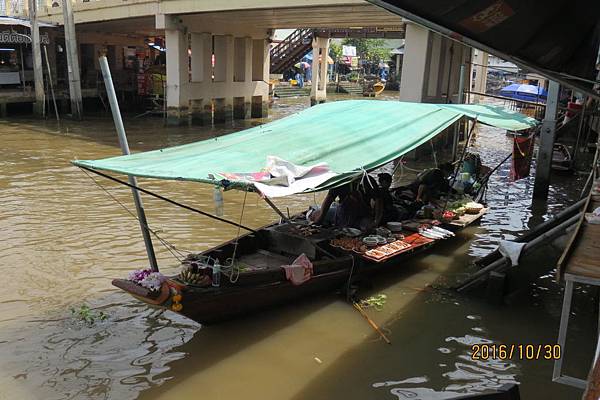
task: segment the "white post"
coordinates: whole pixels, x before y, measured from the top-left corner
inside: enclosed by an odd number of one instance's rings
[[[311,106],[317,103],[318,94],[319,78],[319,50],[317,38],[313,38],[312,45],[312,62],[311,69],[312,67],[311,98]]]
[[[317,104],[326,100],[327,70],[327,59],[329,44],[329,38],[314,37],[312,43],[313,51],[312,74],[311,99],[311,105]]]
[[[328,73],[327,75],[328,67],[328,60],[327,62],[329,47],[329,38],[319,38],[321,42],[320,45],[321,49],[320,80],[320,90],[322,91],[323,99],[325,101],[326,94],[326,90],[328,79]]]
[[[102,72],[109,101],[122,152],[125,155],[129,155],[130,152],[126,135],[110,71],[106,56],[100,56],[99,61]],[[140,195],[136,188],[132,188],[132,192],[140,226],[144,240],[145,245],[148,258],[152,271],[159,271],[146,218],[143,203]],[[130,184],[137,187],[137,182],[135,176],[129,175],[128,178]]]
[[[57,121],[60,121],[60,119],[57,107],[53,84],[53,79],[49,61],[48,56],[48,54],[46,46],[44,44],[44,53],[46,61],[46,65],[48,74],[48,80],[52,98],[54,108]]]

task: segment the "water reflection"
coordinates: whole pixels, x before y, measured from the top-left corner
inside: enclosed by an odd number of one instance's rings
[[[140,391],[163,383],[166,379],[157,376],[167,370],[169,363],[185,356],[184,352],[176,351],[177,347],[188,341],[199,327],[196,323],[172,314],[167,316],[161,311],[151,309],[138,304],[127,304],[125,299],[112,295],[120,304],[110,304],[98,307],[110,315],[108,320],[96,322],[92,324],[69,317],[64,313],[57,313],[56,319],[38,319],[26,321],[18,326],[3,326],[0,339],[4,372],[10,372],[13,381],[10,387],[5,376],[1,387],[3,393],[14,386],[22,388],[24,392],[13,398],[78,399],[114,398],[125,399],[136,399]]]
[[[522,382],[524,392],[572,395],[568,388],[549,389],[550,363],[476,363],[468,357],[468,343],[479,339],[501,344],[526,340],[553,341],[561,295],[550,274],[537,280],[532,290],[534,302],[518,309],[498,309],[448,290],[463,274],[470,260],[493,249],[498,238],[510,238],[569,203],[578,179],[556,180],[547,210],[530,208],[531,178],[508,184],[509,163],[501,167],[491,182],[487,198],[492,208],[479,227],[468,228],[454,241],[441,244],[435,254],[425,255],[373,280],[364,294],[385,292],[389,297],[382,312],[370,312],[394,342],[391,347],[381,342],[359,314],[334,294],[206,329],[173,313],[153,310],[110,286],[110,278],[125,276],[130,269],[145,265],[145,253],[136,221],[76,168],[68,164],[73,158],[99,158],[120,154],[112,123],[109,118],[97,117],[82,123],[64,122],[60,130],[52,124],[26,120],[8,120],[0,134],[0,255],[4,289],[0,294],[0,399],[190,398],[276,398],[280,399],[446,398],[451,394],[487,390],[505,382]],[[204,250],[236,235],[236,229],[178,209],[148,197],[145,201],[150,224],[180,250]],[[166,128],[154,119],[125,119],[132,152],[192,142],[250,126],[261,121],[236,122],[227,126]],[[213,208],[210,188],[189,183],[143,180],[139,182],[148,189],[205,210]],[[481,127],[474,142],[485,164],[492,165],[504,158],[511,142],[498,130]],[[248,202],[243,223],[256,228],[277,218],[267,205],[257,198]],[[75,320],[68,309],[85,303],[110,315],[108,319],[90,325]],[[270,119],[296,112],[308,106],[308,98],[277,100]],[[238,220],[243,197],[241,193],[225,193],[225,218]],[[132,211],[129,190],[105,181],[97,181]],[[163,272],[175,271],[177,262],[165,248],[156,244],[157,256]],[[316,200],[312,195],[277,201],[278,205],[293,212]],[[574,309],[580,315],[594,315],[585,300]],[[586,321],[572,324],[575,332],[585,331]]]

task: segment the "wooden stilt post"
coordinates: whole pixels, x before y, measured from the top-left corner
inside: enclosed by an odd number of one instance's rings
[[[31,27],[31,37],[33,60],[34,79],[35,99],[33,110],[36,116],[44,116],[44,106],[45,96],[43,76],[41,49],[40,44],[39,27],[37,19],[36,0],[29,0],[29,12]]]
[[[82,98],[80,76],[79,64],[75,26],[72,8],[71,0],[62,0],[63,13],[65,33],[65,44],[68,68],[69,91],[71,106],[71,113],[74,119],[82,119]]]

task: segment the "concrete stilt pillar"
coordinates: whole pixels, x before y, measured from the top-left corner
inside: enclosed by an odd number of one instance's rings
[[[480,50],[476,50],[473,54],[473,68],[475,72],[475,76],[473,80],[471,85],[474,92],[482,93],[486,92],[488,65],[489,54]],[[480,95],[474,95],[472,98],[474,103],[478,103],[482,100]]]
[[[71,108],[71,114],[74,119],[82,119],[83,113],[82,96],[80,76],[78,44],[76,38],[76,33],[71,0],[62,0],[63,15],[65,34],[65,43],[68,68],[69,88],[69,92]]]
[[[266,39],[254,39],[252,42],[252,81],[257,82],[262,82],[267,85],[269,80],[270,56],[269,46]],[[251,101],[251,114],[252,118],[264,118],[268,116],[268,94],[263,95],[253,95]]]
[[[425,28],[412,23],[406,23],[405,45],[400,86],[400,101],[417,102],[422,102],[424,95],[429,48],[429,38],[430,34],[429,30]]]
[[[179,125],[188,123],[188,110],[189,102],[187,94],[188,76],[188,43],[187,36],[182,29],[169,23],[165,28],[166,50],[167,54],[166,59],[166,67],[167,81],[166,90],[167,112],[167,124],[172,125]]]
[[[328,63],[327,61],[329,49],[329,38],[317,38],[320,43],[320,50],[321,54],[320,61],[320,70],[319,89],[323,94],[325,101],[326,93],[326,89],[328,81]]]
[[[191,41],[190,45],[191,51],[191,78],[192,82],[212,82],[212,35],[209,33],[191,33],[190,37]]]
[[[311,106],[318,103],[317,96],[319,85],[320,76],[319,71],[319,50],[317,44],[316,39],[313,39],[312,45],[313,49],[312,54],[312,65],[311,67],[312,71],[311,94],[310,100],[311,102]]]
[[[223,86],[221,92],[226,96],[214,99],[214,122],[229,122],[233,120],[233,96],[229,93],[233,93],[234,71],[234,37],[231,35],[216,35],[214,38],[214,53],[215,57],[214,76],[214,83]]]
[[[206,92],[213,81],[212,53],[213,54],[212,34],[208,33],[191,33],[191,78],[193,83],[201,83],[203,90],[200,90],[202,98],[196,98],[198,90],[190,93],[190,100],[191,120],[192,124],[197,124],[208,125],[212,124],[212,99],[207,96]]]
[[[329,38],[314,37],[312,44],[313,49],[312,72],[311,101],[311,105],[321,103],[326,101],[327,73],[327,59],[329,48]]]
[[[239,97],[234,97],[233,106],[234,106],[233,115],[235,119],[245,119],[251,117],[251,104],[252,98],[251,94],[252,78],[252,55],[253,43],[251,37],[235,38],[235,53],[234,76],[234,82],[243,82],[243,93],[236,93]],[[243,96],[238,95],[243,94]]]
[[[555,138],[556,120],[556,116],[558,104],[559,89],[560,89],[559,83],[555,81],[550,81],[548,93],[544,121],[543,119],[540,135],[540,142],[538,150],[538,154],[536,160],[536,172],[534,186],[533,197],[539,199],[546,199],[548,194],[549,189],[552,158],[553,147]]]
[[[41,117],[45,115],[45,96],[43,76],[42,61],[39,30],[39,26],[37,16],[37,9],[35,0],[29,0],[29,12],[31,23],[31,35],[33,59],[34,78],[35,100],[33,107],[34,115]]]
[[[245,37],[244,40],[245,67],[244,78],[245,86],[250,87],[252,86],[253,51],[253,40],[249,37]],[[244,119],[248,119],[252,117],[252,95],[244,95]]]
[[[211,125],[213,120],[212,103],[212,99],[192,99],[189,101],[190,105],[190,111],[191,123],[197,125]]]

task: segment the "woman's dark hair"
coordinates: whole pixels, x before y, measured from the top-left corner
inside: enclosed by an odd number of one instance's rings
[[[378,177],[378,182],[380,183],[383,181],[392,182],[392,175],[388,173],[380,173],[376,176]]]

